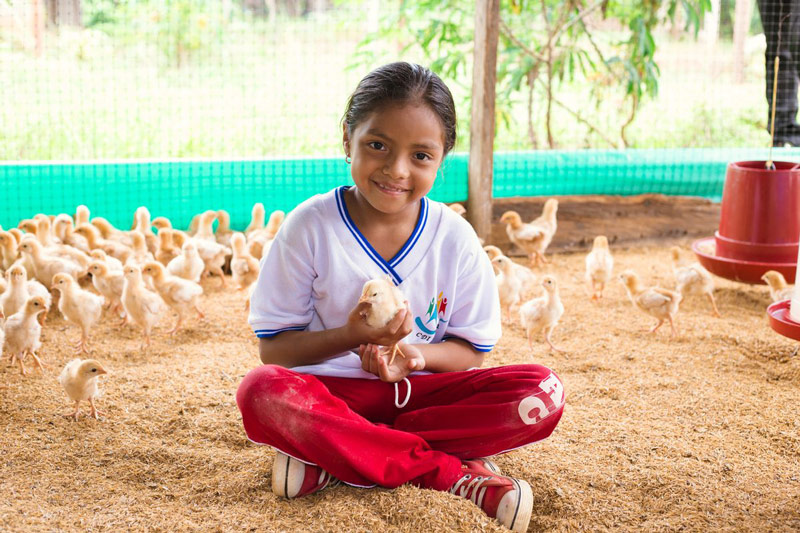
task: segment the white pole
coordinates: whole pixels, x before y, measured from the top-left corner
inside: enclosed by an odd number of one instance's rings
[[[793,289],[790,305],[790,318],[794,321],[800,323],[800,246],[798,249],[798,267],[796,271],[794,290]]]

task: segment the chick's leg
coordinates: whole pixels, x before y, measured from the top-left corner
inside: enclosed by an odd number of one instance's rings
[[[177,318],[176,324],[175,325],[171,330],[167,331],[167,334],[171,336],[175,334],[177,332],[181,325],[183,321],[183,313],[179,312]]]
[[[675,325],[674,320],[672,315],[669,315],[668,318],[671,328],[671,332],[672,337],[674,337],[678,336],[678,331]]]
[[[30,353],[34,359],[34,363],[36,367],[40,372],[44,373],[44,365],[41,360],[35,352],[32,351],[28,353]]]
[[[659,321],[650,331],[650,333],[655,333],[661,326],[664,322],[664,319],[659,319]],[[671,323],[671,318],[670,321]]]
[[[74,405],[74,409],[73,411],[69,413],[65,413],[63,416],[66,418],[72,418],[76,421],[78,421],[79,415],[79,406],[80,400],[76,400]]]
[[[93,397],[90,397],[88,400],[90,404],[91,408],[90,414],[97,420],[99,415],[100,416],[106,416],[106,413],[96,408]]]
[[[707,297],[712,305],[713,313],[715,317],[719,318],[722,316],[721,315],[718,309],[712,292],[708,292],[710,293],[707,293]]]
[[[27,375],[27,371],[26,370],[23,361],[24,354],[16,354],[15,356],[20,369],[22,375]]]
[[[400,349],[398,344],[394,344],[390,350],[391,356],[388,364],[390,365],[394,362],[395,356],[399,354],[401,357],[405,358],[405,356]]]
[[[545,329],[545,339],[551,350],[557,352],[564,352],[560,349],[553,344],[551,339],[551,335],[555,328],[555,326],[551,326]]]
[[[209,270],[215,275],[219,276],[221,280],[220,288],[221,287],[226,287],[226,282],[224,274],[221,268],[219,267],[211,267]]]

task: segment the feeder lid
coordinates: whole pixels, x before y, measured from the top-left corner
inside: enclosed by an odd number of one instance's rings
[[[789,308],[790,304],[790,300],[786,300],[772,303],[767,309],[770,325],[773,330],[785,337],[800,341],[800,323],[793,321],[790,317]]]
[[[763,284],[762,275],[771,269],[779,272],[787,279],[794,279],[796,270],[796,263],[775,263],[759,261],[750,261],[720,257],[715,254],[715,245],[714,236],[696,240],[692,245],[692,249],[697,256],[700,263],[713,274],[729,280],[754,284]]]

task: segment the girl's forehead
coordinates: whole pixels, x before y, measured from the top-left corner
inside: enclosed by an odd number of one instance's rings
[[[370,113],[356,128],[356,132],[363,134],[374,134],[392,137],[396,136],[409,137],[427,137],[441,145],[444,138],[444,130],[441,119],[428,105],[420,103],[400,103],[386,105]]]

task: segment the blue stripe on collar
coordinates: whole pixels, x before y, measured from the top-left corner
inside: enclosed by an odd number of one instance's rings
[[[352,220],[347,210],[343,194],[350,187],[342,186],[337,189],[335,196],[339,213],[345,225],[365,252],[385,273],[390,275],[395,285],[400,285],[403,280],[392,267],[380,256],[363,236],[358,229]]]
[[[400,263],[408,254],[416,243],[419,238],[426,223],[429,209],[427,200],[424,196],[421,200],[420,212],[416,226],[414,230],[409,238],[401,249],[389,263],[393,267]]]

